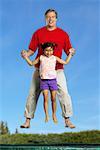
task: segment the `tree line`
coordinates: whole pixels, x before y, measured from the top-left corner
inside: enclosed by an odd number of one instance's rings
[[[0,135],[10,134],[10,132],[7,122],[1,121],[0,122]],[[18,133],[18,129],[16,127],[15,132],[16,135]]]
[[[6,134],[10,134],[10,133],[7,122],[1,121],[0,124],[0,134],[2,135]]]

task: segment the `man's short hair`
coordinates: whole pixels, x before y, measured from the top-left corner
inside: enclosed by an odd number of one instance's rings
[[[45,17],[49,12],[54,12],[56,15],[56,19],[58,16],[58,15],[56,11],[57,10],[52,9],[48,9],[45,13]]]

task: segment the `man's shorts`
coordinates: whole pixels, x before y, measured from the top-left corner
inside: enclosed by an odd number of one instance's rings
[[[57,90],[58,89],[57,84],[57,80],[55,79],[41,79],[40,82],[40,89],[43,90]]]

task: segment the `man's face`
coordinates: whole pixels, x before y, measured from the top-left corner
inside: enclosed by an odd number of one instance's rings
[[[46,25],[50,27],[55,27],[56,25],[57,20],[55,12],[48,12],[46,16]]]

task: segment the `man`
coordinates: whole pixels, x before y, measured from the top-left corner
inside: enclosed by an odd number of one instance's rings
[[[46,26],[39,29],[33,34],[31,41],[29,45],[29,49],[27,52],[23,51],[21,53],[22,57],[28,56],[28,57],[34,54],[38,47],[38,53],[36,58],[42,54],[43,54],[41,47],[41,44],[47,42],[52,42],[56,44],[55,50],[54,51],[54,55],[59,57],[60,59],[61,57],[63,49],[64,50],[67,56],[70,52],[74,55],[75,51],[72,47],[70,42],[68,34],[64,31],[56,26],[57,18],[57,13],[56,11],[52,9],[48,9],[45,13]],[[72,117],[72,108],[71,99],[68,93],[65,76],[64,73],[62,64],[57,63],[56,67],[57,73],[57,81],[58,89],[57,93],[60,103],[62,111],[62,115],[64,118],[65,122],[65,126],[71,128],[75,128],[75,127],[71,122],[69,118],[71,115]],[[22,126],[21,124],[21,128],[29,128],[31,119],[34,117],[34,114],[39,96],[41,91],[40,92],[39,83],[39,65],[40,64],[36,65],[36,69],[34,73],[30,90],[26,105],[25,112],[26,121],[25,122]]]

